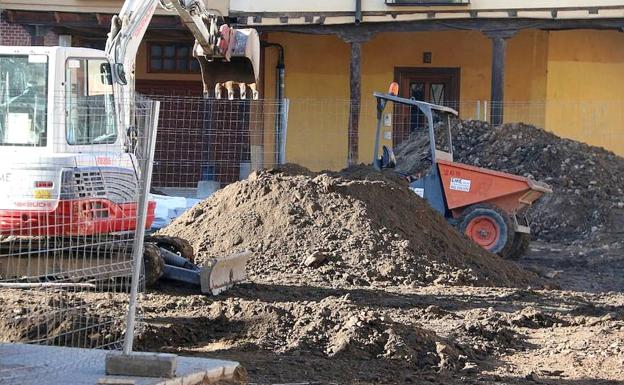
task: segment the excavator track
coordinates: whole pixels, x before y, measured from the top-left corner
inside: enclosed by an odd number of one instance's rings
[[[133,239],[126,234],[107,234],[109,235],[70,237],[8,237],[0,238],[0,282],[67,282],[94,283],[98,287],[106,289],[127,287],[132,270],[132,255]],[[202,292],[216,295],[234,285],[247,280],[246,265],[252,254],[247,251],[210,260],[202,267],[195,265],[193,248],[188,241],[180,238],[156,235],[145,237],[143,256],[144,267],[143,282],[148,287],[152,287],[162,278],[199,285]]]
[[[195,257],[194,250],[190,243],[186,240],[178,237],[159,235],[150,235],[145,237],[145,243],[152,243],[160,247],[177,254],[192,263],[194,263]]]

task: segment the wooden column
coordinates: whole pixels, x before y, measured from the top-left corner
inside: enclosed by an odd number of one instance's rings
[[[361,101],[361,41],[354,41],[350,43],[351,47],[350,66],[350,107],[348,133],[348,157],[347,161],[349,167],[358,163],[358,145],[359,125]]]
[[[505,74],[506,48],[507,40],[515,35],[516,31],[501,30],[499,31],[488,31],[484,34],[492,40],[492,71],[490,109],[490,121],[492,125],[499,125],[503,123],[504,119],[504,109],[503,105],[504,99]]]
[[[342,33],[338,35],[350,45],[350,63],[349,67],[350,77],[350,103],[348,129],[348,149],[347,166],[358,165],[358,155],[359,147],[358,143],[361,103],[361,73],[362,45],[373,37],[373,34],[361,29],[357,28],[349,33]]]

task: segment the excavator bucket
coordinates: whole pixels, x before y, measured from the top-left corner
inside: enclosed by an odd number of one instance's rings
[[[252,253],[248,251],[234,254],[224,257],[214,259],[208,262],[201,268],[200,277],[201,293],[210,293],[217,295],[238,283],[243,282],[247,280],[246,266],[248,261],[251,257]]]
[[[219,98],[223,95],[228,95],[228,99],[233,99],[235,92],[241,98],[248,98],[257,99],[256,83],[258,82],[260,67],[260,42],[258,32],[254,29],[236,29],[223,24],[219,29],[218,40],[213,50],[207,50],[196,42],[194,49],[194,55],[199,61],[202,75],[202,79],[205,97],[213,96]]]

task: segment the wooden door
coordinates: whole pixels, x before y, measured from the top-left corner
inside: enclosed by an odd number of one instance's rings
[[[395,69],[395,80],[399,85],[399,93],[401,97],[423,101],[435,104],[442,105],[458,109],[459,103],[459,88],[460,72],[459,68],[409,68],[401,67]],[[426,117],[417,107],[394,105],[393,146],[396,146],[419,130],[426,129]]]

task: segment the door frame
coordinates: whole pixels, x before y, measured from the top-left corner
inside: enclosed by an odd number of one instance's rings
[[[450,85],[451,89],[449,94],[456,95],[456,100],[451,101],[458,103],[455,109],[459,111],[460,93],[460,85],[461,67],[394,67],[394,81],[401,85],[405,77],[416,76],[428,76],[432,77],[439,76],[450,77]],[[399,94],[402,92],[399,89]]]
[[[460,79],[461,71],[459,67],[395,67],[394,72],[394,81],[399,84],[399,97],[401,94],[401,90],[403,81],[410,77],[429,77],[432,79],[439,77],[450,78],[449,89],[451,95],[456,95],[456,100],[451,101],[458,103],[452,107],[459,112],[460,86]],[[404,139],[405,133],[405,128],[408,124],[407,117],[403,112],[398,104],[394,103],[392,125],[392,144],[394,148],[397,145]]]

